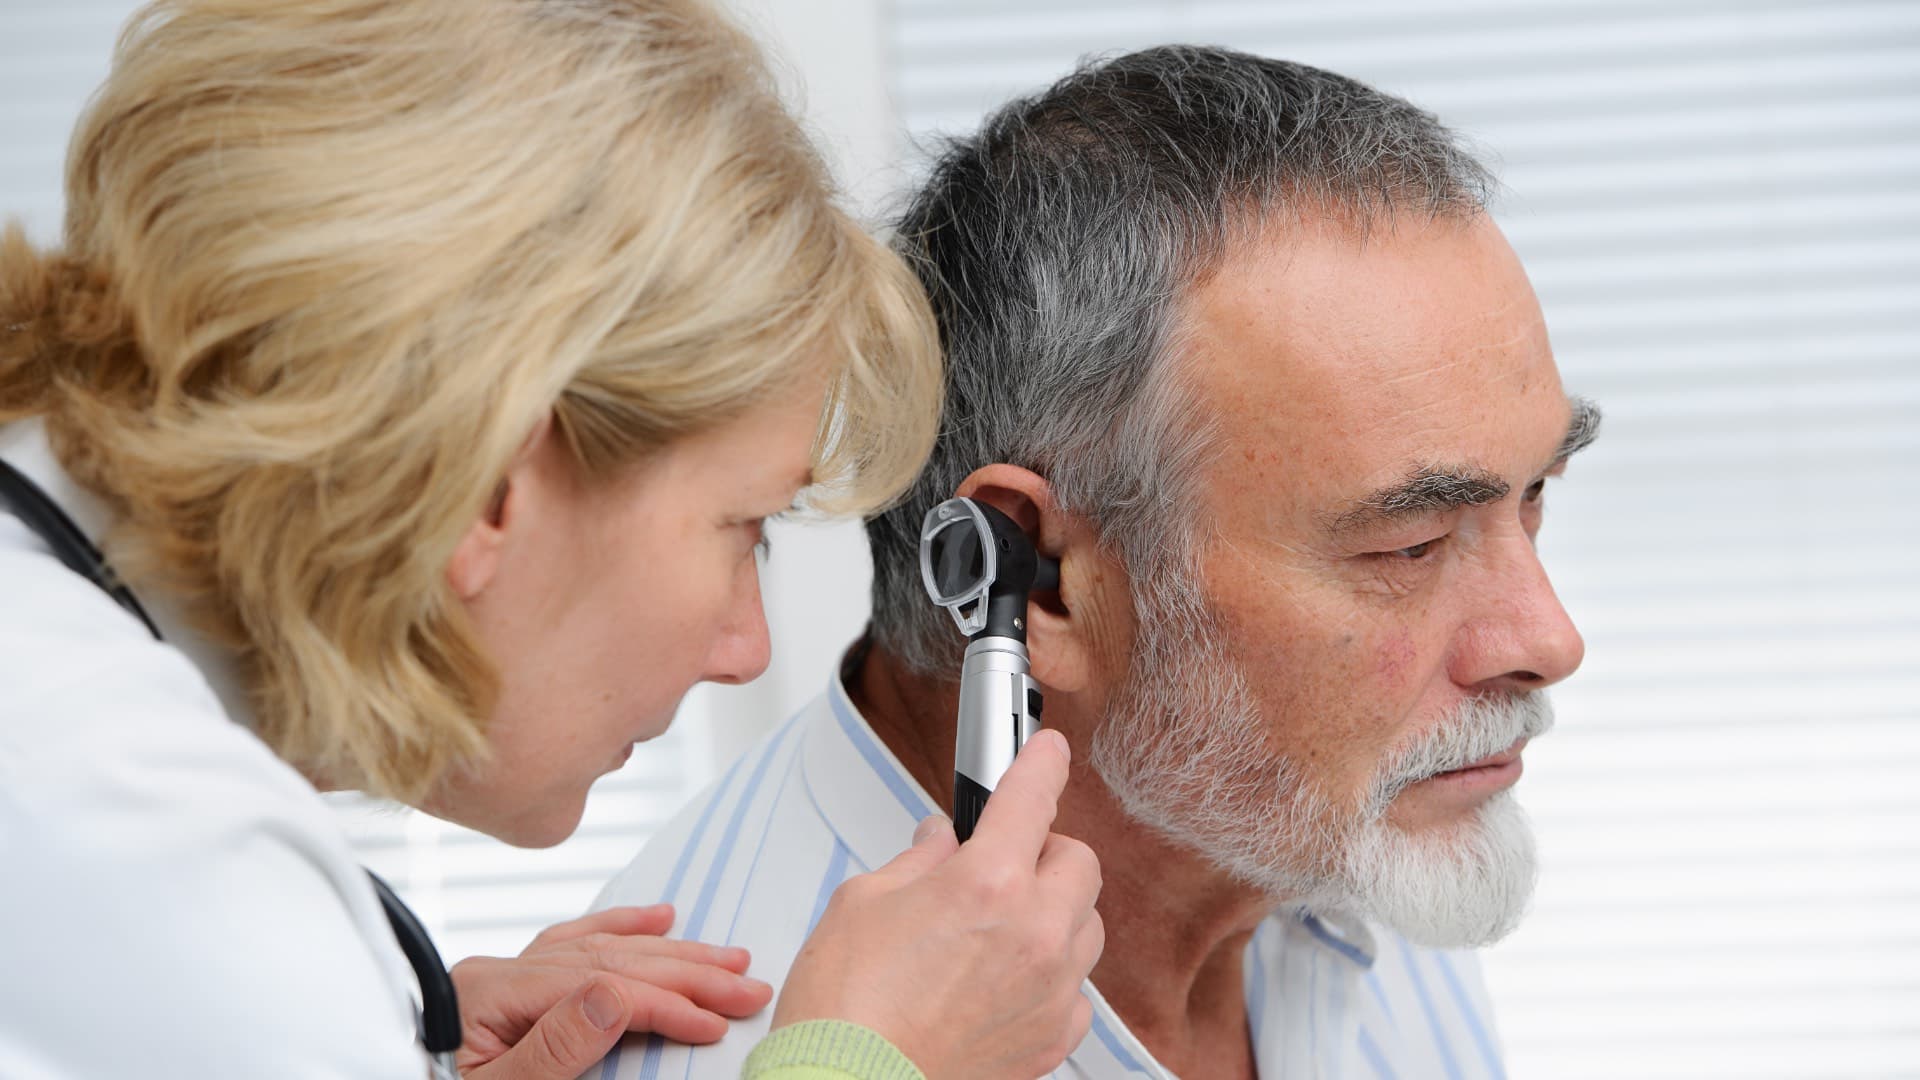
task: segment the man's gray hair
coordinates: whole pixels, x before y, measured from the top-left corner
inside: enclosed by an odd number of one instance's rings
[[[1209,47],[1164,46],[1087,64],[1036,96],[1014,100],[990,116],[978,134],[948,141],[899,222],[897,243],[931,296],[947,354],[946,413],[931,459],[904,500],[867,523],[874,561],[873,636],[914,671],[953,674],[963,642],[947,614],[928,602],[917,573],[917,544],[922,516],[981,465],[1010,462],[1046,477],[1058,507],[1089,520],[1128,567],[1137,590],[1189,561],[1196,530],[1188,488],[1211,446],[1204,414],[1169,359],[1180,351],[1180,300],[1186,288],[1216,265],[1229,242],[1285,215],[1335,217],[1361,231],[1397,213],[1466,218],[1482,211],[1493,185],[1489,173],[1434,116],[1356,81],[1308,66]]]

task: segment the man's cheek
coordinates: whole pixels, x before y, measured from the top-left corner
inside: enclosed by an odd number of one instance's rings
[[[1411,634],[1403,629],[1393,633],[1376,645],[1374,652],[1374,664],[1375,674],[1380,683],[1387,686],[1403,685],[1410,673],[1416,658],[1416,651]]]

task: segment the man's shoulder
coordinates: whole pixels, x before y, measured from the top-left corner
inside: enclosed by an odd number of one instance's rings
[[[746,947],[752,955],[750,974],[779,987],[827,899],[844,878],[865,868],[855,865],[810,794],[803,759],[808,727],[816,702],[751,748],[718,779],[678,813],[604,889],[593,907],[669,902],[675,905],[674,937]],[[619,1078],[652,1075],[735,1077],[753,1045],[767,1032],[770,1010],[733,1024],[722,1042],[696,1049],[631,1036],[611,1053],[600,1076]]]
[[[747,750],[648,839],[634,859],[607,883],[592,906],[596,910],[627,904],[675,903],[677,910],[676,935],[688,926],[703,895],[708,896],[710,907],[736,870],[752,868],[775,880],[791,872],[796,852],[773,844],[788,837],[794,826],[815,825],[819,831],[829,831],[808,791],[802,762],[808,723],[817,704],[809,705]],[[732,884],[757,887],[767,880],[755,873],[753,883],[742,878]],[[710,912],[697,923],[711,933]]]

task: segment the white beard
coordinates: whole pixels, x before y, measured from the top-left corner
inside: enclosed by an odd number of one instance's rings
[[[1536,878],[1535,846],[1527,818],[1508,790],[1495,795],[1459,826],[1410,834],[1385,820],[1393,799],[1410,783],[1470,764],[1551,729],[1552,713],[1543,693],[1471,698],[1413,745],[1401,750],[1379,770],[1361,807],[1340,806],[1292,760],[1274,753],[1265,743],[1266,724],[1239,669],[1217,644],[1217,631],[1197,597],[1162,591],[1141,620],[1143,631],[1134,666],[1091,745],[1093,766],[1129,814],[1275,899],[1323,913],[1345,912],[1376,920],[1416,943],[1437,948],[1489,945],[1511,931],[1525,912]]]

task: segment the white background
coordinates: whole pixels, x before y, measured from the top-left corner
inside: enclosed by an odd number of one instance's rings
[[[987,107],[1063,74],[1080,54],[1179,39],[1224,44],[1332,67],[1406,95],[1477,138],[1497,159],[1510,192],[1498,215],[1535,276],[1568,384],[1607,408],[1606,435],[1553,494],[1542,550],[1589,645],[1587,667],[1558,694],[1561,728],[1532,751],[1521,793],[1538,819],[1546,867],[1534,917],[1487,961],[1515,1076],[1920,1077],[1920,22],[1915,2],[1383,0],[1281,4],[1159,0],[739,0],[736,4],[785,58],[789,83],[867,214],[908,181],[930,132],[968,130]],[[580,837],[548,852],[516,852],[417,815],[348,811],[371,863],[400,882],[451,955],[516,949],[538,925],[571,915],[673,807],[816,688],[862,620],[867,569],[856,529],[782,529],[766,585],[777,650],[773,671],[751,687],[696,691],[671,735],[598,788]],[[0,208],[21,212],[41,239],[56,235],[60,152],[79,102],[100,76],[124,0],[0,1]]]

